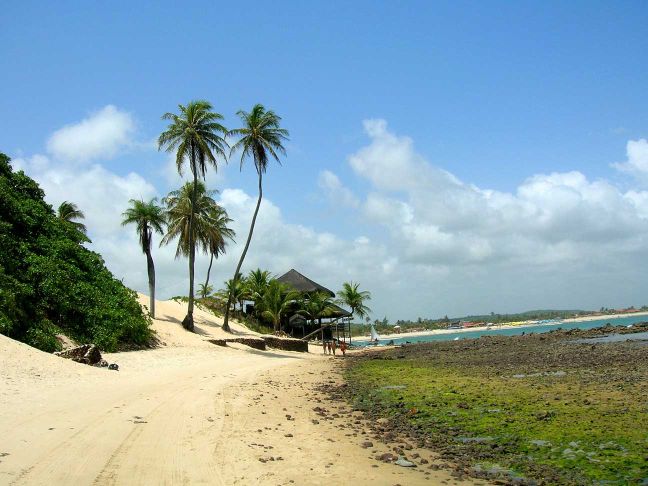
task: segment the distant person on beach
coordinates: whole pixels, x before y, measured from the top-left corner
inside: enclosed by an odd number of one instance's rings
[[[343,355],[344,357],[346,352],[347,346],[347,345],[345,341],[342,341],[340,344],[340,348]]]
[[[332,354],[332,345],[330,341],[327,342],[328,350],[328,354]]]
[[[327,342],[324,340],[322,341],[323,345],[323,350],[324,354],[327,354]]]
[[[336,353],[336,350],[337,344],[335,340],[332,340],[332,345],[331,343],[332,349],[332,353],[335,357]]]

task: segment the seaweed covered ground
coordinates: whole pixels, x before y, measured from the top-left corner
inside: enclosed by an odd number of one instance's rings
[[[418,444],[436,450],[447,467],[452,467],[457,475],[484,478],[502,484],[648,484],[648,343],[639,341],[604,343],[580,339],[612,334],[648,331],[648,324],[639,324],[630,329],[610,326],[584,331],[578,329],[509,337],[483,337],[479,339],[428,343],[358,354],[348,359],[345,374],[348,385],[331,391],[340,398],[346,398],[373,423],[375,437],[389,443],[404,435],[417,440]]]

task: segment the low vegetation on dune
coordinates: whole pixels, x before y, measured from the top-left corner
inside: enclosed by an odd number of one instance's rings
[[[0,153],[0,333],[47,351],[54,351],[59,347],[55,335],[60,332],[81,342],[93,342],[106,351],[114,351],[126,346],[145,346],[151,339],[150,321],[139,306],[135,292],[127,288],[109,272],[100,255],[85,248],[82,243],[89,240],[78,224],[56,216],[51,206],[44,201],[44,193],[37,183],[20,171],[14,172],[6,155]]]
[[[597,334],[600,330],[569,330],[529,336],[493,337],[453,342],[440,342],[395,349],[354,360],[346,373],[351,384],[346,393],[356,406],[375,418],[388,417],[390,425],[375,432],[388,439],[398,433],[413,434],[423,443],[441,452],[441,458],[456,465],[458,473],[522,484],[638,484],[648,478],[647,446],[648,346],[629,342],[603,344],[575,343],[576,339]]]

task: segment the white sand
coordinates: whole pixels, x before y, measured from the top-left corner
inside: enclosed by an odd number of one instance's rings
[[[412,470],[378,463],[370,458],[371,452],[359,447],[360,438],[345,435],[328,425],[312,424],[312,386],[320,381],[335,360],[312,354],[252,350],[241,345],[225,348],[206,343],[206,336],[225,337],[218,319],[196,310],[197,334],[187,333],[180,326],[186,306],[171,302],[158,302],[154,328],[166,346],[153,350],[104,355],[108,361],[120,364],[119,372],[82,365],[44,353],[0,335],[0,484],[99,484],[242,484],[334,484],[435,484],[442,480],[455,483],[446,471],[431,471],[432,476],[424,476],[422,469]],[[272,456],[283,456],[283,461],[259,462]],[[242,334],[254,334],[235,324],[235,331]],[[297,382],[296,376],[307,376],[312,382]],[[284,414],[291,413],[296,419],[288,422]]]

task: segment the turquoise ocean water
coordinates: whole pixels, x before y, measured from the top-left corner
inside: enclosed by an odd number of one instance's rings
[[[394,344],[396,344],[454,340],[457,336],[460,339],[472,339],[487,335],[502,335],[507,336],[534,333],[542,333],[561,328],[564,329],[590,329],[603,326],[608,323],[617,326],[625,326],[641,322],[648,322],[648,316],[631,316],[615,318],[603,318],[596,320],[581,322],[562,322],[554,324],[546,324],[507,329],[498,329],[497,326],[487,330],[454,332],[445,334],[435,334],[410,337],[393,338]],[[353,339],[352,344],[360,346],[366,346],[369,344],[367,339]],[[390,339],[382,338],[379,343],[385,345]]]

